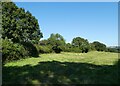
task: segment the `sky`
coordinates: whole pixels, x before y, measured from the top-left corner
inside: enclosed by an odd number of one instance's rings
[[[119,0],[13,0],[11,1],[18,2],[119,2]]]
[[[89,42],[98,41],[107,45],[108,46],[114,46],[118,45],[118,3],[116,2],[15,2],[15,4],[19,7],[23,8],[27,11],[31,12],[33,16],[35,16],[39,23],[40,29],[43,34],[43,38],[41,39],[45,39],[49,38],[51,33],[58,33],[62,35],[66,41],[70,43],[74,37],[81,37],[87,39],[88,39]]]

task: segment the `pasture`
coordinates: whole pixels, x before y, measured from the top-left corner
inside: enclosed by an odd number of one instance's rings
[[[73,53],[63,52],[59,54],[52,53],[48,54],[42,54],[37,58],[34,57],[30,58],[22,59],[18,61],[10,62],[4,65],[3,67],[3,71],[2,75],[3,79],[3,84],[29,84],[33,85],[38,84],[42,84],[46,86],[48,85],[49,86],[53,84],[118,84],[118,62],[117,64],[118,58],[118,54],[116,53],[105,52],[101,52],[93,51],[94,52],[82,53]]]

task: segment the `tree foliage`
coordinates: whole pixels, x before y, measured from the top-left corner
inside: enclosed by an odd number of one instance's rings
[[[80,37],[75,37],[77,38],[73,38],[72,42],[72,46],[75,47],[79,48],[81,51],[87,53],[88,52],[90,47],[89,44],[88,40]]]
[[[106,51],[106,45],[97,41],[96,41],[92,43],[97,51]]]
[[[28,41],[38,42],[41,37],[42,37],[42,33],[40,32],[39,23],[38,25],[38,20],[33,16],[32,15],[29,11],[26,12],[23,8],[19,8],[12,2],[3,2],[2,5],[2,37],[4,40],[7,36],[7,38],[12,40],[14,42],[18,42],[16,43],[23,41],[25,42]]]
[[[49,45],[48,44],[48,40],[44,39],[45,40],[40,40],[39,44],[43,46]]]
[[[32,15],[29,11],[25,11],[23,8],[19,8],[12,2],[3,2],[1,3],[2,7],[2,30],[0,27],[0,29],[2,36],[3,41],[2,46],[3,60],[5,61],[9,60],[7,61],[15,60],[26,57],[27,56],[38,56],[38,53],[36,47],[33,45],[38,42],[42,36],[42,34],[39,27],[38,20],[33,16]]]
[[[106,51],[109,52],[120,53],[120,47],[118,46],[114,46],[112,47],[107,47]]]
[[[2,61],[3,63],[15,60],[20,60],[18,59],[25,58],[27,55],[28,57],[28,54],[24,47],[21,45],[17,43],[14,43],[10,40],[6,38],[7,39],[2,40]]]
[[[65,52],[71,52],[72,50],[72,45],[70,43],[66,43],[65,48]]]
[[[51,34],[49,38],[48,39],[48,45],[51,45],[53,50],[57,53],[60,53],[63,49],[64,51],[65,45],[65,39],[64,39],[62,35],[61,37],[61,35],[57,33],[58,34]]]
[[[92,43],[88,44],[90,45],[90,49],[91,51],[95,51],[96,49],[95,50],[95,45]]]

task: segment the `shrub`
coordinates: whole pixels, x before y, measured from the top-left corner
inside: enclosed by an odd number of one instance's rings
[[[38,57],[39,55],[39,53],[36,47],[33,43],[29,42],[22,42],[21,44],[23,45],[25,49],[28,53],[28,56]]]
[[[92,43],[97,51],[106,51],[106,45],[97,41],[95,41]]]
[[[51,53],[53,51],[47,46],[40,46],[40,48],[39,52],[42,53]]]
[[[73,52],[78,53],[82,53],[82,49],[81,49],[77,47],[70,47],[72,48],[67,48],[66,47],[65,52]]]
[[[63,51],[66,52],[72,52],[71,49],[72,48],[67,48]]]
[[[107,49],[106,47],[106,52],[109,52],[120,53],[120,49],[116,47],[108,47]]]
[[[86,47],[82,47],[82,49],[81,47],[82,53],[86,53],[91,49],[87,46]]]
[[[39,53],[51,53],[52,51],[52,50],[51,46],[47,46],[35,45]]]
[[[2,41],[2,59],[3,63],[6,62],[14,60],[17,60],[25,57],[26,55],[27,57],[27,53],[23,46],[19,44],[12,44],[14,43],[7,39],[3,40]]]
[[[62,50],[60,46],[53,46],[52,48],[55,53],[60,53]]]
[[[81,53],[83,51],[77,47],[73,47],[72,50],[73,52],[77,53]]]

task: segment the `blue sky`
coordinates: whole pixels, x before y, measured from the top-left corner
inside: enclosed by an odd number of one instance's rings
[[[107,46],[111,46],[118,45],[118,4],[114,2],[75,2],[77,3],[69,2],[47,2],[46,3],[40,2],[15,2],[18,7],[21,7],[31,12],[33,16],[34,16],[38,19],[41,31],[42,31],[44,37],[43,38],[43,39],[47,39],[50,35],[52,33],[58,33],[62,35],[65,38],[66,42],[71,42],[74,37],[78,37],[78,36],[83,38],[88,39],[89,42],[98,41],[99,41],[106,44]]]

